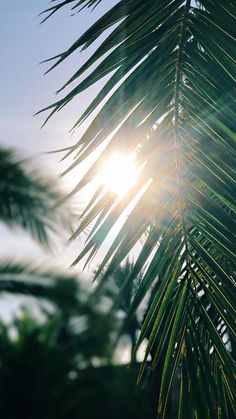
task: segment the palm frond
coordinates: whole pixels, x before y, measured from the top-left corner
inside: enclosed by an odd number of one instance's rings
[[[50,243],[49,234],[56,229],[57,224],[62,226],[62,219],[60,213],[59,204],[66,195],[59,191],[56,181],[42,176],[38,171],[31,167],[30,161],[19,159],[14,152],[4,149],[0,149],[0,220],[11,227],[20,226],[27,231],[39,242],[44,245],[49,246]]]
[[[118,150],[125,153],[136,152],[136,163],[141,171],[138,183],[121,199],[104,197],[104,190],[98,189],[92,202],[83,215],[83,220],[78,232],[98,216],[95,228],[91,231],[84,249],[75,263],[87,254],[90,261],[100,248],[108,234],[129,206],[133,207],[102,262],[97,274],[108,264],[106,276],[125,258],[143,236],[146,240],[126,283],[132,280],[146,266],[146,272],[136,292],[130,311],[131,316],[156,281],[157,285],[138,340],[136,350],[144,339],[148,337],[147,349],[139,378],[154,347],[153,368],[160,367],[160,358],[164,359],[158,411],[161,418],[165,416],[171,386],[179,369],[181,377],[178,417],[228,417],[235,411],[235,363],[230,346],[225,344],[225,336],[229,334],[231,343],[235,338],[235,233],[236,213],[235,186],[236,182],[235,159],[235,97],[236,61],[235,38],[236,6],[232,0],[200,0],[195,3],[188,0],[124,0],[119,2],[95,23],[66,51],[57,57],[52,69],[79,48],[86,49],[110,27],[110,32],[87,62],[66,82],[61,91],[72,82],[77,84],[69,93],[45,109],[51,112],[47,119],[66,105],[80,93],[99,80],[105,80],[105,84],[93,101],[75,123],[74,128],[79,127],[91,114],[95,115],[86,131],[66,155],[74,155],[74,162],[67,170],[71,170],[87,157],[111,135],[111,140],[77,186],[76,191],[85,186],[99,173],[101,162]],[[90,74],[82,75],[90,69]],[[225,331],[221,333],[222,324]]]
[[[39,14],[42,15],[46,14],[46,16],[42,21],[42,23],[46,21],[49,18],[55,13],[65,6],[72,4],[71,10],[76,13],[76,11],[79,7],[79,11],[86,7],[90,8],[91,7],[95,7],[102,1],[100,0],[81,0],[77,1],[73,0],[65,0],[61,2],[56,0],[51,0],[51,2],[56,2],[58,3],[50,7],[43,11],[43,12]]]
[[[30,297],[34,297],[40,300],[46,300],[55,304],[64,311],[72,311],[78,308],[78,292],[79,288],[78,279],[76,276],[65,274],[63,272],[59,272],[36,267],[31,263],[26,264],[3,261],[1,261],[0,268],[0,293],[26,296]]]

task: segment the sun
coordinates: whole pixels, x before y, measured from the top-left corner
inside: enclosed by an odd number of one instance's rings
[[[134,155],[126,156],[116,153],[116,154],[111,155],[109,159],[105,162],[99,175],[100,181],[107,189],[112,191],[121,197],[127,193],[132,187],[136,183],[138,176],[138,171],[135,165]]]

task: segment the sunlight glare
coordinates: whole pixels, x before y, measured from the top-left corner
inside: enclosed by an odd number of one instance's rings
[[[102,184],[108,189],[116,193],[120,196],[125,195],[132,187],[135,183],[138,177],[138,171],[135,165],[134,159],[135,157],[133,153],[131,156],[124,156],[120,154],[114,154],[105,162],[99,177]]]

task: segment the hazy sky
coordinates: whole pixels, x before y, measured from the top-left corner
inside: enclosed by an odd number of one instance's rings
[[[33,114],[42,107],[51,103],[54,99],[54,92],[66,81],[88,56],[89,53],[80,54],[76,53],[66,62],[47,76],[43,76],[43,72],[48,68],[46,64],[38,65],[40,61],[63,51],[70,46],[98,15],[105,11],[108,6],[112,4],[111,0],[102,2],[103,6],[97,7],[93,13],[86,10],[79,15],[71,17],[69,8],[57,14],[41,26],[39,12],[45,9],[48,4],[48,0],[26,0],[22,1],[16,0],[3,0],[1,7],[1,38],[3,43],[1,50],[1,132],[1,142],[34,151],[42,151],[66,145],[70,139],[67,133],[78,115],[85,107],[94,93],[95,88],[81,95],[78,100],[69,106],[48,124],[44,129],[40,131],[40,126],[45,116],[33,118]]]
[[[63,51],[70,46],[89,25],[95,19],[116,1],[106,0],[91,13],[86,10],[79,15],[72,17],[69,8],[62,11],[54,16],[41,26],[38,14],[48,6],[49,2],[45,0],[2,0],[1,5],[0,30],[2,43],[1,50],[1,79],[0,145],[17,148],[24,155],[33,155],[46,151],[67,146],[76,140],[80,132],[71,138],[68,132],[80,113],[86,106],[99,88],[99,84],[94,88],[83,94],[63,111],[58,114],[43,129],[39,129],[45,116],[32,117],[34,113],[54,100],[54,93],[73,73],[91,53],[93,49],[81,55],[77,53],[57,69],[43,77],[43,72],[47,69],[47,65],[39,65],[39,62]],[[18,259],[22,257],[32,257],[39,253],[38,246],[33,245],[26,235],[19,232],[16,237],[15,232],[11,233],[5,228],[1,226],[0,256],[14,256]],[[57,259],[62,263],[70,263],[79,252],[81,245],[80,240],[65,250],[63,243],[58,244]],[[60,173],[63,168],[59,163],[59,157],[55,155],[43,155],[43,161],[50,172]],[[76,172],[70,175],[71,182],[76,181]]]

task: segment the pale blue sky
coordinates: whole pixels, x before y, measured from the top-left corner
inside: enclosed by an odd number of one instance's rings
[[[1,38],[1,76],[0,80],[1,94],[0,129],[0,144],[9,147],[15,147],[22,152],[22,155],[33,155],[46,151],[67,146],[77,138],[71,139],[68,132],[80,113],[95,94],[99,85],[83,94],[62,112],[50,121],[44,128],[40,129],[44,116],[33,117],[33,113],[54,101],[54,92],[66,81],[88,56],[88,51],[82,55],[76,53],[65,63],[45,77],[42,73],[47,69],[47,65],[39,65],[40,61],[55,55],[69,47],[90,24],[95,19],[113,4],[116,0],[105,0],[92,13],[86,10],[79,15],[71,17],[69,8],[62,11],[54,16],[41,26],[38,14],[48,6],[49,2],[45,0],[2,0],[1,5],[0,30]],[[9,233],[6,228],[1,227],[0,255],[3,256],[32,257],[39,253],[38,247],[32,244],[25,234]],[[73,243],[71,247],[64,251],[64,243],[60,244],[57,250],[57,259],[62,263],[70,263],[79,252],[80,242]],[[60,173],[64,168],[58,163],[59,159],[58,155],[43,155],[42,161],[54,173]],[[76,180],[76,172],[71,175],[72,182]]]
[[[103,6],[97,7],[92,14],[86,10],[79,15],[71,17],[69,8],[61,11],[41,26],[38,14],[48,6],[48,0],[26,0],[22,1],[16,0],[3,0],[1,7],[0,29],[2,42],[1,55],[1,123],[0,142],[23,147],[28,151],[42,151],[66,145],[70,139],[67,134],[76,117],[86,105],[95,92],[95,88],[81,95],[78,100],[73,103],[55,118],[42,130],[39,129],[44,116],[33,118],[33,113],[53,101],[55,92],[81,64],[88,56],[88,51],[81,55],[76,53],[66,62],[47,76],[43,76],[43,72],[47,69],[47,65],[38,65],[40,61],[65,50],[91,23],[101,13],[113,2],[102,1]]]

